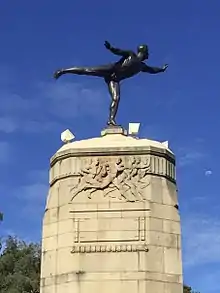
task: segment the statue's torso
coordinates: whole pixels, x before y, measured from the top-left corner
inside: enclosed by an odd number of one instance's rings
[[[129,55],[131,56],[121,58],[115,65],[114,72],[115,75],[118,80],[122,80],[133,76],[141,72],[143,64],[142,63],[139,58],[135,55]]]

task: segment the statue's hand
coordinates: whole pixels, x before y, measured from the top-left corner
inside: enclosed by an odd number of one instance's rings
[[[168,64],[165,64],[162,68],[163,72],[165,72],[168,67]]]
[[[104,44],[106,48],[106,49],[110,50],[111,48],[111,44],[107,41],[106,40]]]

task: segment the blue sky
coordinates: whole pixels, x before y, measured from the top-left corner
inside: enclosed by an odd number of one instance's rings
[[[55,82],[52,77],[54,71],[61,67],[70,67],[74,65],[98,65],[114,61],[118,59],[104,48],[103,43],[106,39],[118,47],[135,49],[139,43],[148,43],[150,51],[149,65],[161,66],[165,63],[169,64],[168,71],[164,74],[153,76],[142,74],[122,84],[122,98],[117,120],[126,127],[130,121],[141,121],[141,137],[169,141],[171,149],[176,153],[179,196],[182,221],[184,274],[185,282],[204,293],[219,293],[220,258],[219,173],[220,158],[219,153],[220,134],[218,130],[220,123],[219,111],[220,107],[219,60],[220,44],[219,34],[220,20],[220,0],[204,1],[193,0],[179,1],[166,1],[162,0],[133,2],[113,0],[109,3],[99,0],[62,1],[42,0],[34,1],[0,0],[0,154],[1,179],[0,184],[0,209],[5,213],[5,220],[1,227],[2,234],[13,233],[27,240],[40,240],[41,222],[48,185],[48,175],[49,159],[61,145],[60,133],[68,127],[73,131],[77,139],[99,136],[101,130],[105,125],[108,113],[109,97],[104,83],[100,79],[86,77],[68,76]]]

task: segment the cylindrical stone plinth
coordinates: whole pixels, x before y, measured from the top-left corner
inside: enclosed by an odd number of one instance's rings
[[[165,144],[155,141],[134,138],[120,134],[106,134],[102,137],[73,142],[62,146],[60,150],[51,158],[50,186],[43,223],[41,286],[41,293],[123,293],[182,293],[182,283],[181,235],[175,176],[175,157]]]

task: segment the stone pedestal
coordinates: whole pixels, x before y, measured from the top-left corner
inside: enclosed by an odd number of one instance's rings
[[[182,293],[181,232],[175,178],[175,157],[165,144],[145,139],[138,139],[119,133],[105,131],[102,137],[79,141],[63,145],[51,159],[50,186],[43,223],[42,256],[41,285],[41,293],[120,293],[124,292],[139,293]]]

